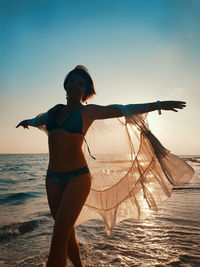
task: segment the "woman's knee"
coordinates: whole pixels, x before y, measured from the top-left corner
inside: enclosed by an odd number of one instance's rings
[[[71,230],[69,241],[72,242],[76,241],[75,229],[74,225],[72,228],[72,232]]]
[[[62,228],[57,225],[54,225],[53,238],[54,242],[59,243],[61,246],[67,244],[69,241],[71,237],[71,235],[72,229],[68,229],[65,227]]]

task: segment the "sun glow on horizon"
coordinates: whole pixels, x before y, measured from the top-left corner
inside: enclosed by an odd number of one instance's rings
[[[53,1],[49,4],[44,6],[40,0],[33,3],[21,3],[20,6],[5,2],[3,6],[4,13],[0,19],[3,26],[1,34],[1,61],[0,110],[2,126],[0,145],[0,153],[11,153],[48,152],[47,139],[32,129],[29,132],[14,128],[17,123],[24,119],[33,117],[42,112],[46,111],[57,103],[66,103],[63,81],[66,74],[77,65],[81,64],[87,67],[94,81],[97,94],[89,103],[93,103],[102,105],[143,103],[166,100],[182,100],[187,102],[187,108],[177,113],[162,111],[162,115],[158,116],[157,112],[149,113],[148,118],[150,129],[166,147],[176,154],[200,154],[200,143],[199,138],[200,126],[196,123],[200,115],[199,104],[200,95],[199,84],[200,55],[199,50],[200,37],[199,14],[200,8],[197,0],[183,5],[178,2],[163,1],[157,5],[152,1],[136,1],[118,2],[102,0],[82,3]]]

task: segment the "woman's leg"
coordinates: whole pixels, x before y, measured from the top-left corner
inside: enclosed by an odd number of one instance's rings
[[[71,180],[66,187],[63,193],[61,201],[56,213],[55,222],[50,252],[49,258],[47,264],[48,267],[53,267],[57,266],[62,267],[66,266],[67,255],[68,247],[69,249],[68,243],[76,220],[85,202],[89,192],[91,183],[90,174],[83,174],[85,175],[78,176]]]
[[[73,226],[71,233],[68,245],[68,254],[70,259],[74,265],[76,267],[82,267],[83,265],[81,259],[80,251],[78,243],[76,239],[75,230],[75,229]]]
[[[62,199],[63,191],[62,187],[56,184],[49,179],[46,179],[46,188],[48,201],[51,213],[55,221],[57,210]],[[70,237],[69,241],[68,254],[68,255],[74,266],[82,266],[81,258],[80,255],[80,251],[78,243],[76,239],[75,232],[75,228],[73,227]]]

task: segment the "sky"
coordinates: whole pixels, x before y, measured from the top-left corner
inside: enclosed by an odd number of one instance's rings
[[[149,113],[148,118],[150,128],[164,146],[176,154],[183,155],[200,154],[200,125],[199,121],[200,113],[199,103],[200,99],[199,81],[200,83],[200,1],[196,0],[80,0],[73,1],[44,0],[0,0],[0,114],[1,122],[0,145],[0,153],[42,153],[48,152],[47,137],[43,132],[31,127],[29,130],[15,127],[22,119],[33,118],[38,114],[47,110],[58,103],[66,103],[63,82],[65,75],[77,65],[81,64],[87,67],[93,79],[97,94],[89,103],[93,103],[101,105],[143,103],[168,100],[181,100],[187,102],[187,107],[177,113],[169,111],[163,111],[160,117],[157,111]]]

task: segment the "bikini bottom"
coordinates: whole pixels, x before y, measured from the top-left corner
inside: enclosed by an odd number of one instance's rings
[[[46,178],[49,179],[60,186],[64,189],[69,182],[70,181],[74,178],[81,175],[88,173],[89,173],[89,170],[87,166],[81,168],[73,170],[74,171],[62,172],[52,172],[52,171],[48,169],[47,171]]]

